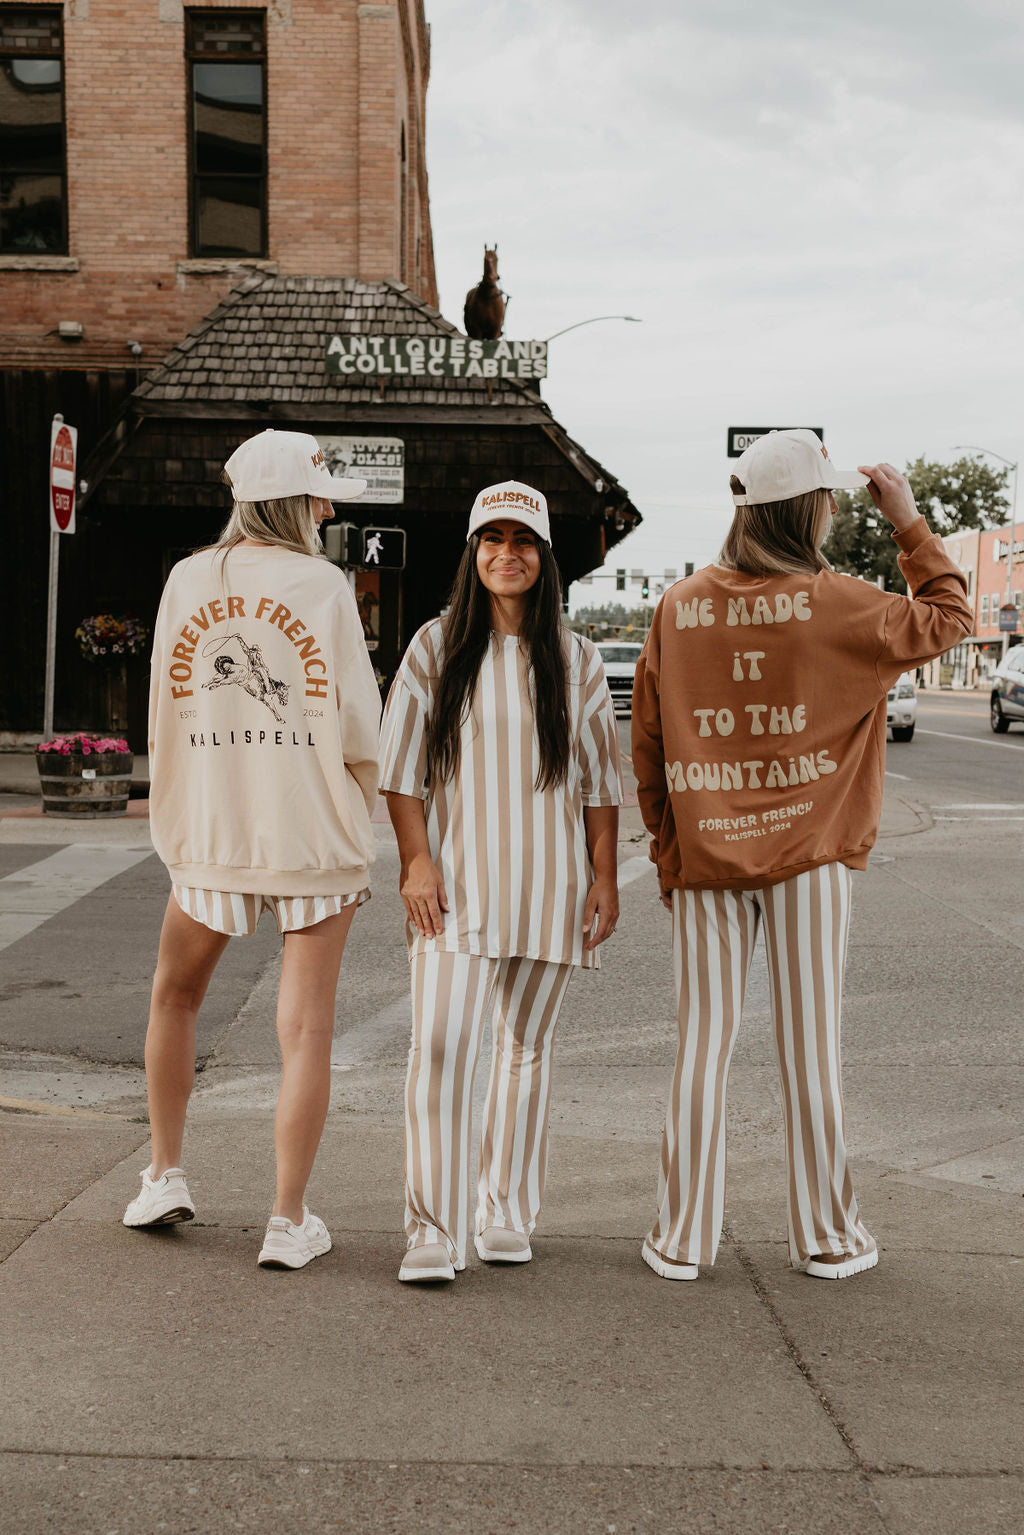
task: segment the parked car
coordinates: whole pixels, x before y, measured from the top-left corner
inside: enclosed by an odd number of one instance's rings
[[[894,687],[889,690],[887,697],[887,726],[891,729],[893,742],[908,742],[913,739],[916,724],[917,696],[914,675],[908,672],[901,675]]]
[[[1024,643],[1010,648],[996,669],[992,679],[992,689],[990,697],[990,719],[992,731],[1002,734],[1006,732],[1012,722],[1024,722]]]
[[[643,645],[638,642],[608,641],[598,643],[597,648],[601,654],[615,711],[631,714],[632,691],[636,667]]]

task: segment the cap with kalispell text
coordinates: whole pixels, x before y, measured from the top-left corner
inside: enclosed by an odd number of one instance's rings
[[[551,541],[547,500],[541,492],[518,481],[512,480],[481,489],[474,502],[470,515],[467,538],[489,523],[506,520],[522,523],[550,545]]]

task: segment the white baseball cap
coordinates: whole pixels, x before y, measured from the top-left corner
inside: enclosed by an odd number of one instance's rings
[[[840,470],[833,465],[820,438],[807,428],[782,431],[772,431],[754,441],[737,460],[735,474],[745,488],[745,494],[734,494],[733,499],[737,506],[771,503],[789,499],[821,489],[854,489],[869,484],[868,477],[856,470]]]
[[[236,501],[265,501],[306,494],[337,502],[360,497],[368,486],[364,479],[333,477],[328,469],[323,451],[315,437],[305,433],[267,429],[241,443],[224,466]]]
[[[467,539],[482,527],[500,520],[514,521],[527,527],[550,545],[551,541],[547,500],[541,492],[521,482],[511,480],[487,487],[479,492],[472,506],[467,534]]]

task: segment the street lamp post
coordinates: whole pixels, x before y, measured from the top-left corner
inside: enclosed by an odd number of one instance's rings
[[[954,445],[955,449],[982,453],[994,458],[1006,465],[1013,472],[1013,487],[1010,510],[1008,544],[1008,563],[1006,605],[1013,606],[1013,587],[1017,485],[1019,461],[1012,461],[989,449],[975,445]],[[1009,646],[1009,632],[1004,631],[1002,637],[1003,650],[1002,655],[1005,659]]]
[[[641,318],[628,315],[608,315],[595,317],[576,322],[546,338],[546,343],[573,330],[589,324],[612,320],[620,320],[635,323],[642,323]]]

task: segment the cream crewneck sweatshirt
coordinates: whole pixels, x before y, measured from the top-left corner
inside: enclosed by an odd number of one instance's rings
[[[150,822],[154,845],[176,884],[223,891],[280,895],[348,894],[364,888],[375,852],[370,820],[377,792],[377,747],[380,700],[353,594],[342,572],[325,560],[274,547],[237,546],[228,552],[202,551],[174,566],[164,591],[155,628],[150,693]]]
[[[911,597],[889,594],[867,583],[836,573],[759,577],[713,565],[674,585],[661,600],[637,668],[633,699],[633,761],[640,807],[664,888],[762,888],[833,860],[862,870],[877,833],[882,797],[886,734],[886,693],[901,673],[943,653],[970,632],[973,619],[963,577],[921,516],[895,538]]]

